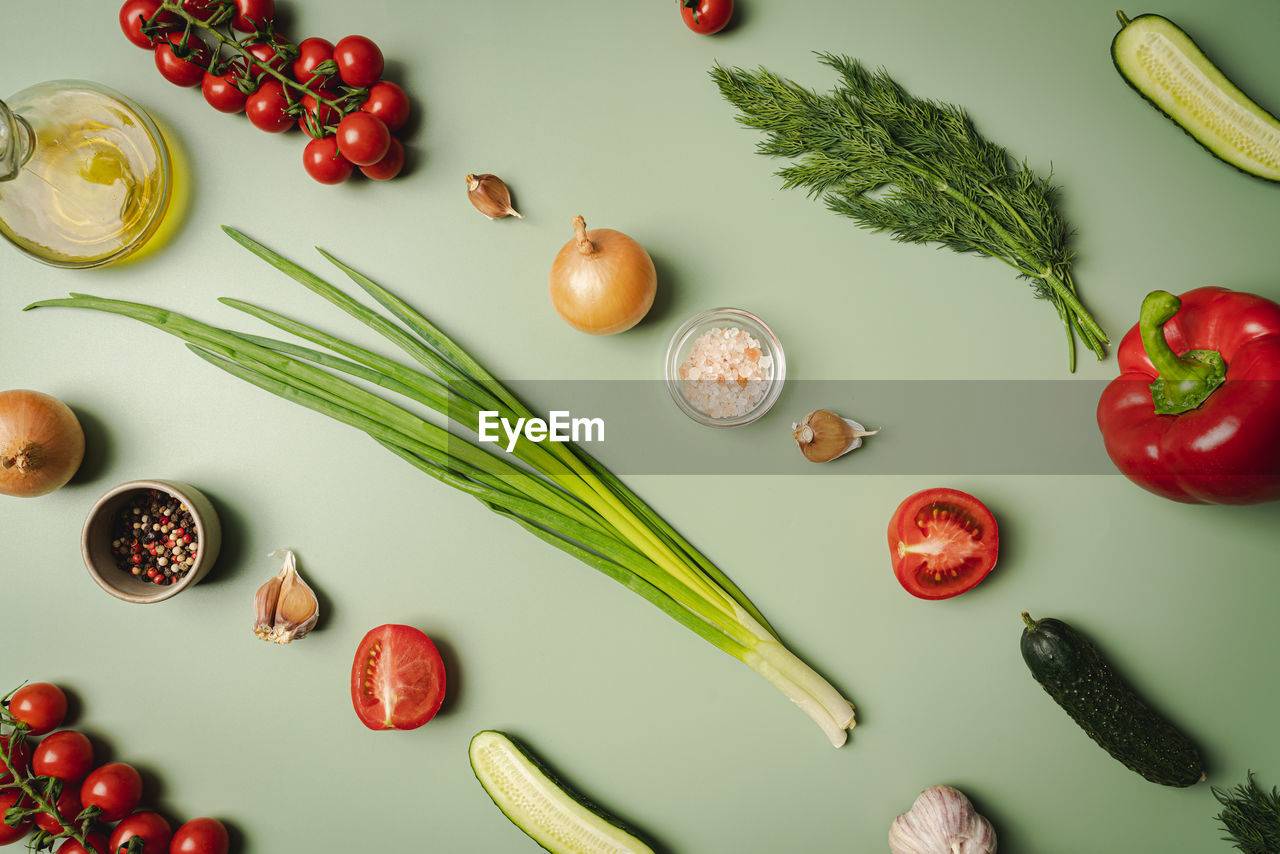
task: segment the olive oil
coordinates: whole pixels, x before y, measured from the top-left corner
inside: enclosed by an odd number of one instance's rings
[[[143,246],[158,230],[171,200],[170,155],[162,135],[150,118],[123,96],[95,84],[77,81],[58,81],[32,86],[7,100],[8,109],[20,119],[15,125],[31,147],[17,175],[0,183],[0,234],[35,258],[57,266],[76,267],[98,266],[125,258]]]

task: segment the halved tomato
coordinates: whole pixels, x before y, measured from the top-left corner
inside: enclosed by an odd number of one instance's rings
[[[404,730],[420,727],[436,714],[444,700],[446,681],[444,665],[436,647],[427,635],[414,627],[390,624],[380,626],[368,632],[360,643],[354,659],[351,677],[351,699],[356,713],[364,725],[373,730],[397,729]]]
[[[934,488],[915,493],[900,504],[889,523],[888,540],[895,574],[899,582],[909,593],[920,598],[933,600],[953,597],[975,587],[991,570],[997,561],[999,537],[996,519],[983,503],[968,493],[948,488]]]

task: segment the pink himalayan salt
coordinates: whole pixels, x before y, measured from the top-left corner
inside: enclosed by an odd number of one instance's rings
[[[686,397],[692,406],[713,418],[725,419],[743,416],[759,405],[767,390],[772,373],[772,357],[764,354],[759,342],[739,327],[713,328],[695,340],[688,356],[680,366],[678,372],[682,380]]]

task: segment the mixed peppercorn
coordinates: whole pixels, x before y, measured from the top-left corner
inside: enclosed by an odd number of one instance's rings
[[[148,489],[135,492],[114,519],[111,530],[112,550],[116,565],[121,571],[158,585],[176,583],[192,569],[198,555],[198,538],[195,524],[188,507],[172,496],[158,490]]]

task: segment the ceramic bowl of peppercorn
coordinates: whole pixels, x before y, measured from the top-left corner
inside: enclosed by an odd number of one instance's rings
[[[665,362],[665,375],[669,391],[678,408],[698,423],[712,427],[733,427],[751,423],[765,414],[779,398],[785,377],[785,357],[781,343],[764,321],[752,313],[737,308],[718,308],[696,315],[676,330],[669,344]]]
[[[217,514],[206,496],[189,484],[166,480],[136,480],[121,484],[100,497],[89,513],[82,531],[82,556],[91,577],[105,592],[130,603],[152,603],[169,599],[198,582],[212,568],[221,543],[221,530]]]

